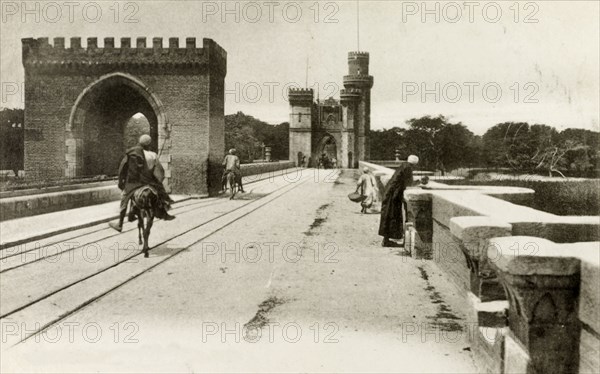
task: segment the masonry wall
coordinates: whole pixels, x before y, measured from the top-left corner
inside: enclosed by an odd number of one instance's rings
[[[289,159],[295,161],[297,167],[299,166],[298,153],[301,152],[306,158],[307,164],[312,156],[312,108],[310,103],[305,103],[299,104],[291,103],[289,142]]]
[[[430,182],[429,190],[414,189],[405,193],[405,202],[409,205],[432,199],[433,260],[442,270],[470,307],[468,321],[476,324],[476,329],[469,336],[471,350],[481,373],[596,373],[600,368],[599,312],[600,294],[597,285],[600,278],[598,251],[600,236],[598,217],[563,217],[513,204],[487,195],[521,194],[531,196],[531,191],[515,188],[488,187],[487,191],[470,185],[453,191],[450,186]],[[360,162],[364,166],[368,166],[385,186],[393,171],[374,164]],[[410,241],[406,246],[413,256],[418,253]]]
[[[209,99],[209,104],[210,122],[208,143],[209,147],[209,158],[210,162],[208,166],[209,175],[208,176],[208,190],[210,194],[215,194],[221,189],[222,163],[225,153],[224,126],[225,126],[224,117],[225,90],[223,77],[213,75],[210,80]]]
[[[163,151],[160,160],[166,170],[166,186],[168,191],[181,194],[204,195],[217,191],[220,178],[221,163],[224,153],[224,79],[226,72],[226,52],[210,39],[204,39],[203,48],[196,48],[196,40],[188,37],[185,48],[179,49],[177,38],[169,40],[169,49],[162,48],[162,39],[154,41],[153,48],[147,48],[145,39],[137,41],[137,49],[122,44],[122,48],[96,49],[96,40],[88,40],[88,49],[78,47],[65,49],[64,42],[54,49],[45,39],[23,39],[23,51],[26,74],[25,89],[25,175],[32,179],[54,179],[75,176],[82,171],[66,172],[68,162],[75,163],[75,154],[69,153],[66,143],[70,116],[77,99],[92,83],[109,74],[118,73],[126,74],[142,82],[144,90],[157,98],[160,114],[167,121],[157,131],[160,135],[158,150]],[[117,175],[119,161],[124,152],[122,141],[114,134],[109,137],[111,123],[103,123],[103,118],[98,118],[99,128],[84,128],[82,138],[89,141],[69,140],[79,155],[85,143],[96,144],[98,149],[83,149],[83,157],[103,158],[99,162],[103,171],[115,170],[111,175]],[[101,137],[102,141],[94,143],[94,137]],[[78,169],[81,163],[77,157]],[[110,87],[100,89],[110,91]]]
[[[204,195],[208,194],[208,159],[209,155],[210,127],[209,103],[207,99],[210,94],[209,77],[205,76],[181,74],[158,77],[154,76],[142,76],[141,79],[148,82],[154,89],[155,94],[162,102],[171,128],[170,137],[167,141],[170,157],[170,163],[171,187],[174,192],[181,194],[197,194]]]
[[[26,73],[25,78],[25,173],[27,177],[37,180],[52,179],[64,177],[65,161],[65,133],[71,110],[78,96],[88,84],[93,82],[93,78],[74,74],[62,75]]]

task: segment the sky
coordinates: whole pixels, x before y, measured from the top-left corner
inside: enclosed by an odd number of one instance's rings
[[[461,122],[478,135],[497,123],[512,121],[546,124],[561,129],[572,127],[600,131],[600,38],[598,1],[495,1],[490,2],[462,1],[453,2],[423,1],[266,1],[248,2],[226,1],[1,1],[0,54],[1,107],[23,107],[22,90],[24,76],[21,58],[21,37],[67,37],[80,36],[85,47],[87,37],[98,37],[99,48],[103,46],[103,37],[121,38],[146,36],[150,46],[152,37],[163,37],[165,46],[169,37],[180,37],[180,45],[185,45],[184,37],[197,37],[199,47],[203,37],[212,38],[228,52],[225,114],[241,111],[272,124],[288,121],[287,86],[312,86],[321,100],[331,96],[338,98],[347,69],[347,52],[358,50],[370,52],[370,72],[375,82],[372,90],[371,127],[377,129],[404,126],[406,120],[426,115],[444,115],[454,122]]]

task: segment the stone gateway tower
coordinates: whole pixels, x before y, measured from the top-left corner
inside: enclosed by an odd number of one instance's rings
[[[309,166],[316,166],[318,158],[324,153],[331,159],[335,158],[339,167],[348,168],[357,168],[359,161],[369,160],[370,104],[370,96],[373,83],[373,77],[369,75],[369,54],[365,52],[349,52],[348,57],[349,74],[343,77],[345,89],[341,90],[339,102],[331,97],[321,102],[314,102],[314,93],[312,89],[290,89],[288,94],[290,105],[290,124],[289,145],[290,159],[295,161],[298,166],[304,157],[311,161]]]
[[[23,64],[25,69],[25,171],[27,176],[40,179],[61,178],[75,178],[102,175],[116,175],[125,149],[124,128],[127,121],[136,113],[141,113],[147,118],[154,143],[152,147],[159,154],[166,173],[165,186],[170,192],[203,195],[218,191],[220,187],[221,160],[224,155],[224,79],[226,75],[226,52],[211,39],[204,39],[202,48],[197,48],[195,38],[186,38],[184,47],[180,48],[178,38],[170,38],[168,47],[163,47],[163,38],[153,38],[151,47],[147,47],[146,38],[142,37],[132,47],[130,38],[121,38],[118,49],[113,38],[105,38],[103,48],[98,47],[97,38],[87,38],[87,48],[82,48],[80,38],[71,38],[69,48],[65,48],[65,38],[55,38],[52,46],[46,38],[22,39]]]

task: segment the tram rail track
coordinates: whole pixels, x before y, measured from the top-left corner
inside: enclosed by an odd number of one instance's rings
[[[15,239],[7,242],[0,242],[0,253],[5,250],[20,246],[27,243],[38,240],[43,240],[49,237],[55,236],[71,232],[71,231],[82,230],[102,224],[117,218],[110,217],[82,224],[76,227],[70,227],[52,232],[53,233],[43,233],[32,237]],[[285,178],[288,175],[300,172],[301,173],[307,169],[290,168],[278,171],[265,173],[267,175],[263,177],[262,174],[255,175],[244,177],[251,180],[245,181],[245,185],[250,185],[255,183],[262,182],[273,179],[280,176]],[[182,203],[191,199],[187,198],[179,202]],[[255,180],[250,179],[255,176],[259,178]],[[281,171],[281,175],[277,173]]]
[[[100,241],[116,237],[124,233],[132,232],[138,230],[137,225],[130,228],[125,230],[120,233],[116,232],[111,228],[107,227],[102,228],[67,239],[55,242],[51,244],[21,252],[0,258],[0,275],[43,260],[47,260],[64,255]],[[75,239],[78,239],[100,233],[104,231],[111,234],[95,240],[83,241],[77,245],[64,250],[43,256],[37,256],[29,261],[21,261],[18,265],[6,267],[2,266],[2,262],[5,262],[9,259],[18,256],[26,256],[37,250],[42,251],[46,248],[50,248]],[[211,201],[211,203],[199,205],[201,203],[190,204],[172,209],[175,213],[182,214],[195,211],[197,210],[224,203],[224,201]],[[183,209],[192,207],[192,209]]]
[[[13,248],[18,248],[28,243],[23,243],[10,247],[4,248],[0,248],[0,274],[25,266],[32,263],[62,255],[81,248],[95,241],[90,241],[62,251],[53,253],[45,256],[37,257],[30,261],[25,261],[16,266],[8,267],[3,267],[1,262],[6,262],[7,259],[18,256],[26,256],[34,251],[39,251],[70,241],[95,234],[104,231],[111,232],[111,228],[105,227],[103,222],[89,227],[104,226],[91,231],[87,231],[83,233],[70,237],[55,241],[27,250],[16,252],[12,251]],[[188,212],[190,206],[197,207],[190,210],[198,208],[204,208],[219,204],[225,204],[227,200],[217,200],[211,199],[210,202],[206,201],[201,201],[185,204],[188,200],[180,202],[185,205],[174,207],[173,210],[180,214]],[[247,186],[256,184],[268,181],[272,177],[267,177],[254,181],[246,182]],[[119,233],[98,239],[103,240],[120,235]],[[297,170],[285,172],[282,176],[290,175],[292,172],[297,173]],[[137,226],[123,231],[123,233],[136,230]],[[73,231],[86,230],[86,228],[73,229]],[[3,253],[11,253],[6,255],[2,256]]]
[[[42,249],[47,247],[51,247],[55,245],[69,241],[78,239],[103,231],[112,230],[104,224],[106,223],[101,223],[85,228],[75,229],[71,231],[86,231],[81,233],[58,240],[55,240],[37,247],[17,252],[14,251],[15,248],[18,248],[35,241],[35,240],[22,244],[0,250],[0,261],[13,257],[26,254],[36,250]],[[172,211],[179,211],[184,208],[202,203],[201,201],[194,202],[184,205],[179,205],[190,201],[189,199],[176,204]],[[122,231],[124,232],[134,230],[132,229]],[[60,235],[54,235],[59,237]]]
[[[126,279],[73,307],[50,321],[45,323],[38,329],[21,339],[18,343],[23,342],[32,337],[44,331],[90,304],[98,300],[163,263],[184,252],[208,237],[227,227],[284,195],[308,181],[311,177],[302,177],[298,182],[291,186],[287,184],[274,190],[265,196],[255,200],[251,200],[243,205],[227,211],[199,224],[153,246],[151,251],[156,249],[180,237],[220,219],[230,217],[226,222],[190,243],[154,263],[144,266],[145,262],[141,261],[142,270],[137,271]],[[81,284],[141,255],[141,251],[106,267],[80,278],[31,301],[0,316],[0,320],[10,317],[31,307],[60,294],[71,288]],[[236,213],[252,204],[256,204],[250,210],[236,217]]]

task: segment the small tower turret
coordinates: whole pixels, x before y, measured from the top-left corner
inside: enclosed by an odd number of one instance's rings
[[[288,92],[290,107],[289,157],[296,162],[296,166],[301,166],[302,158],[306,157],[307,164],[312,151],[312,112],[314,96],[313,89],[308,89],[290,88]]]
[[[355,147],[354,151],[355,159],[354,164],[357,165],[357,161],[370,159],[369,139],[370,127],[370,95],[373,84],[373,77],[369,75],[369,52],[349,52],[348,57],[348,67],[349,75],[344,76],[344,85],[347,92],[360,92],[360,96],[356,102],[348,102],[349,105],[356,105],[354,123]]]

